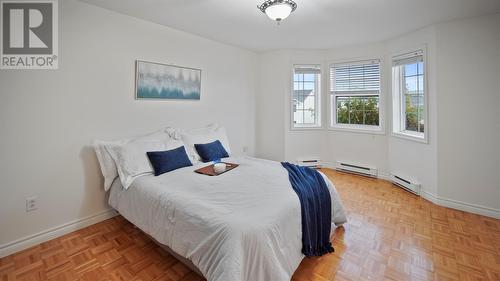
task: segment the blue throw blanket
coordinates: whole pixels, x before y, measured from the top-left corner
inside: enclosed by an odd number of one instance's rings
[[[326,183],[321,174],[316,170],[306,167],[296,165],[286,162],[281,162],[282,166],[288,171],[290,183],[297,194],[299,198],[301,206],[302,228],[302,253],[307,256],[320,256],[334,251],[330,241],[331,221],[331,197]]]

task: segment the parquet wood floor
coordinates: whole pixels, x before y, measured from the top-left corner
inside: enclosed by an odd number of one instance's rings
[[[413,280],[417,281],[434,280],[479,280],[500,281],[500,220],[440,207],[400,189],[384,181],[324,170],[336,185],[347,211],[349,222],[343,227],[337,228],[332,236],[335,252],[321,257],[304,259],[293,277],[293,281],[360,280]],[[0,280],[80,280],[84,281],[117,280],[197,281],[204,280],[159,247],[144,234],[119,216],[0,259]]]

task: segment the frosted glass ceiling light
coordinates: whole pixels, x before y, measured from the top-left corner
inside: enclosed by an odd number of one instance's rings
[[[286,18],[297,8],[297,4],[291,0],[269,0],[258,6],[258,9],[267,15],[270,19],[275,21],[279,24],[282,20]]]

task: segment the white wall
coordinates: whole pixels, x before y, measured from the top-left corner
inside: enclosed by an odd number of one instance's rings
[[[437,195],[437,144],[438,138],[437,121],[438,117],[437,110],[437,99],[438,93],[435,86],[439,83],[436,62],[437,57],[435,27],[428,27],[390,40],[386,42],[386,59],[389,63],[393,56],[402,52],[425,46],[426,50],[426,67],[425,72],[427,80],[428,114],[427,129],[428,131],[428,143],[421,143],[392,136],[391,133],[392,108],[389,108],[389,113],[391,117],[387,118],[388,131],[390,136],[388,140],[390,171],[395,173],[400,176],[414,180],[420,183],[423,192],[430,196]],[[391,80],[391,74],[385,76],[388,84]],[[390,88],[388,95],[389,99],[388,106],[391,107],[390,101],[391,97]],[[390,71],[390,63],[387,70]]]
[[[293,73],[292,69],[294,64],[316,64],[322,66],[322,72],[326,71],[324,63],[324,51],[314,51],[286,50],[286,60],[281,62],[281,69],[286,74],[284,83],[282,105],[285,108],[284,113],[284,128],[285,136],[284,141],[285,153],[284,158],[286,161],[293,162],[300,158],[313,158],[317,157],[321,158],[325,155],[326,141],[323,130],[309,130],[291,129],[292,115],[290,110],[291,106],[292,78]],[[320,114],[321,121],[323,126],[325,125],[326,115],[326,102],[321,102],[322,106]],[[324,101],[326,90],[326,80],[322,79],[320,87],[321,101]]]
[[[257,100],[257,156],[260,157],[278,161],[294,161],[298,158],[303,157],[311,157],[311,154],[318,157],[324,154],[323,148],[325,140],[323,131],[319,130],[291,130],[290,121],[291,115],[290,108],[291,98],[289,94],[291,90],[292,68],[294,64],[308,63],[309,64],[323,64],[323,52],[287,50],[281,50],[279,51],[267,52],[260,55],[259,83],[259,92]]]
[[[280,63],[286,59],[284,52],[270,52],[260,56],[259,60],[258,77],[259,85],[256,106],[256,128],[257,132],[256,137],[256,156],[273,160],[280,161],[284,158],[285,149],[284,146],[284,112],[285,108],[283,104],[284,94],[284,86],[286,82],[286,68]]]
[[[75,1],[59,1],[60,8],[59,33],[59,69],[54,71],[42,70],[0,70],[1,99],[0,106],[0,129],[1,133],[0,160],[0,248],[15,240],[47,229],[107,210],[106,196],[102,189],[102,180],[96,157],[90,145],[94,139],[113,139],[144,133],[167,126],[188,127],[203,126],[213,121],[226,126],[233,150],[240,154],[245,146],[252,156],[255,146],[255,95],[257,91],[257,54],[212,41]],[[202,68],[202,86],[201,101],[134,101],[134,66],[136,59]],[[25,198],[29,196],[38,196],[38,211],[25,213]]]
[[[327,152],[325,159],[332,167],[336,161],[344,161],[350,163],[365,165],[371,167],[377,167],[381,175],[388,175],[388,170],[387,137],[385,134],[386,125],[382,120],[382,134],[355,133],[346,131],[332,130],[327,131]],[[339,63],[362,60],[377,59],[381,59],[381,76],[386,77],[390,70],[386,67],[389,65],[385,58],[385,46],[381,43],[375,43],[358,46],[350,46],[332,49],[328,51],[325,58],[328,66],[334,63]],[[390,87],[387,80],[381,80],[380,105],[380,120],[388,119],[386,117],[390,102]],[[325,98],[328,103],[328,108],[330,111],[330,100]],[[325,123],[330,122],[328,118]],[[326,74],[330,74],[327,70]]]
[[[498,86],[500,75],[500,14],[435,25],[379,43],[345,47],[328,50],[306,51],[284,50],[261,54],[261,81],[258,98],[257,114],[273,121],[266,132],[272,132],[272,137],[263,138],[261,128],[257,130],[257,153],[260,157],[291,161],[301,157],[319,157],[330,165],[339,160],[352,162],[377,167],[384,178],[392,171],[420,182],[425,197],[439,204],[492,216],[500,217],[500,121],[500,96]],[[386,125],[383,134],[372,134],[327,130],[328,102],[327,81],[323,81],[323,130],[290,130],[290,93],[291,69],[293,62],[312,63],[321,61],[327,78],[329,63],[371,58],[382,58],[381,113]],[[391,121],[392,116],[390,80],[392,56],[399,52],[423,46],[427,49],[428,109],[428,121],[429,137],[427,144],[392,136]],[[280,153],[271,155],[269,151],[261,148],[281,148]],[[279,123],[285,130],[279,130]]]
[[[437,59],[438,75],[438,121],[437,126],[439,131],[438,148],[438,177],[439,196],[492,209],[500,210],[500,67],[500,14],[448,23],[439,25],[436,30],[438,53]]]

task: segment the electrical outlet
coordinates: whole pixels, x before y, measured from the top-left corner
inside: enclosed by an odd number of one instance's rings
[[[26,198],[26,212],[30,212],[36,210],[37,208],[37,199],[34,195],[33,197],[30,197]]]
[[[244,146],[243,149],[242,149],[244,153],[247,153],[248,151],[248,147],[246,146]]]

